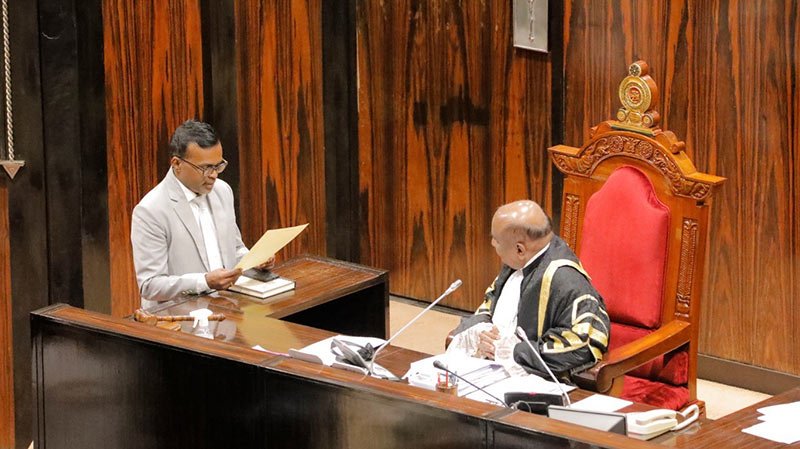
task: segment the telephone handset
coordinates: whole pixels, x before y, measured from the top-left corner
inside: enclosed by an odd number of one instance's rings
[[[693,404],[680,412],[666,409],[658,409],[645,412],[632,413],[628,413],[626,417],[626,423],[628,436],[639,439],[647,440],[672,430],[679,430],[684,428],[696,420],[699,415],[699,409],[697,405]],[[685,419],[678,425],[678,414]]]

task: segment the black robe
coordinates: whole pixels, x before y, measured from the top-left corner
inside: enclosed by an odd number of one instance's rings
[[[523,277],[517,319],[518,326],[522,327],[549,367],[560,375],[567,375],[594,365],[607,350],[610,323],[602,298],[591,284],[586,274],[582,269],[575,255],[562,239],[554,235],[549,247],[539,258],[523,269]],[[486,291],[484,301],[473,316],[463,318],[454,335],[482,322],[490,322],[504,285],[514,270],[504,265],[492,284]],[[521,342],[514,347],[514,360],[527,370],[541,373],[545,370],[525,342]],[[543,283],[546,289],[549,283],[549,293],[542,297]]]

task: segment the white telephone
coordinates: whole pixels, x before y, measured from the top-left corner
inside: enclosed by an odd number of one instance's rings
[[[631,413],[627,414],[626,419],[627,433],[629,437],[645,440],[648,440],[671,430],[679,430],[684,428],[696,420],[699,415],[699,410],[698,406],[693,404],[679,413],[675,411],[666,409],[658,409],[645,412]],[[677,416],[679,414],[685,419],[679,426]]]

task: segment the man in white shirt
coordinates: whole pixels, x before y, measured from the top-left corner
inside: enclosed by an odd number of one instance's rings
[[[217,176],[227,167],[221,144],[214,130],[209,124],[189,119],[176,129],[170,143],[171,154],[170,168],[163,180],[140,201],[133,211],[131,233],[134,262],[143,309],[183,294],[198,294],[212,290],[225,289],[232,285],[241,274],[241,270],[232,268],[248,250],[242,241],[235,217],[233,194],[231,187]],[[269,261],[260,268],[267,268],[273,264]]]
[[[563,240],[553,234],[551,221],[538,204],[528,199],[503,205],[496,212],[492,221],[492,243],[503,264],[501,271],[486,292],[484,302],[473,316],[465,318],[454,332],[453,347],[481,357],[495,358],[495,348],[500,340],[512,339],[514,360],[529,371],[544,372],[543,368],[526,344],[514,337],[514,330],[520,325],[553,372],[562,373],[592,365],[599,360],[607,349],[610,323],[602,298],[592,286],[576,257]]]

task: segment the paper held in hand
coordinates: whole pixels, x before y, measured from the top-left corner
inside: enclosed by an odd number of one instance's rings
[[[268,230],[239,262],[235,267],[244,270],[255,267],[265,262],[300,234],[309,224],[304,224],[298,226]]]

